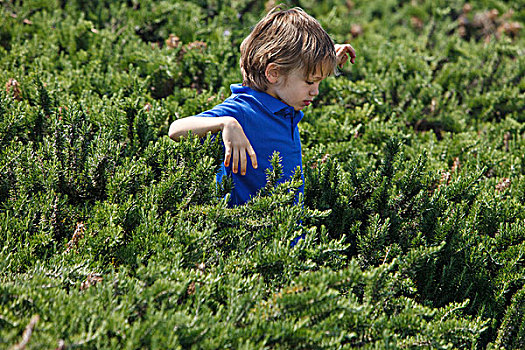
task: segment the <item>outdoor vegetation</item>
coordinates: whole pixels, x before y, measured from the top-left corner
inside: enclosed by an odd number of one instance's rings
[[[277,1],[230,0],[160,1],[0,0],[0,349],[417,349],[525,349],[525,0],[366,0],[284,1],[287,6],[299,6],[318,19],[337,43],[351,42],[357,53],[355,65],[348,65],[321,84],[321,92],[300,123],[305,181],[304,205],[292,205],[301,177],[282,183],[278,154],[273,157],[267,185],[248,205],[227,208],[228,183],[217,187],[214,175],[224,156],[219,138],[170,140],[166,134],[171,121],[213,107],[229,95],[229,84],[240,82],[239,45],[254,25]],[[307,237],[292,248],[290,242],[303,233]]]

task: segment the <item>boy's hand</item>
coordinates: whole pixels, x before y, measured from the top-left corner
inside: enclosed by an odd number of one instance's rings
[[[337,64],[341,69],[346,62],[347,62],[348,58],[349,57],[350,57],[350,61],[353,65],[355,63],[356,53],[354,48],[349,44],[335,44],[335,45]]]
[[[227,168],[230,164],[230,160],[233,160],[232,167],[233,173],[237,173],[239,169],[238,170],[239,160],[240,162],[240,167],[241,175],[246,175],[247,161],[246,152],[249,155],[253,168],[257,168],[257,159],[254,151],[241,126],[236,119],[228,117],[222,128],[222,137],[226,149],[225,154],[224,164]]]

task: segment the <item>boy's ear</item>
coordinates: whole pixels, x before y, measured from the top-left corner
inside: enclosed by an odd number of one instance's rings
[[[271,63],[266,66],[265,72],[265,76],[269,82],[273,84],[277,83],[280,76],[280,72],[279,67],[276,63]]]

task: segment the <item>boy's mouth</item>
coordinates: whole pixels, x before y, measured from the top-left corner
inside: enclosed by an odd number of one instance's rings
[[[306,106],[310,105],[312,101],[310,100],[304,100],[303,102],[305,106]]]

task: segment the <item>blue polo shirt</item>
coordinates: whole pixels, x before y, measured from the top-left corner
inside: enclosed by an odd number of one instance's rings
[[[257,156],[258,168],[253,168],[248,154],[246,175],[240,175],[240,166],[237,174],[232,172],[232,160],[229,167],[223,165],[216,179],[221,182],[223,176],[232,176],[234,185],[229,205],[232,206],[244,204],[266,184],[266,177],[265,170],[271,167],[270,159],[274,151],[278,151],[282,159],[283,176],[280,182],[288,181],[296,169],[300,168],[303,185],[298,191],[304,194],[304,178],[302,166],[302,157],[301,144],[297,125],[304,115],[301,111],[296,112],[292,107],[266,93],[254,90],[240,84],[234,84],[230,86],[232,93],[224,102],[198,115],[200,117],[213,117],[230,116],[235,118],[241,125]]]

